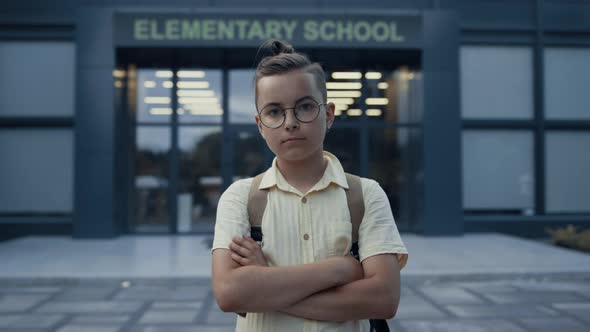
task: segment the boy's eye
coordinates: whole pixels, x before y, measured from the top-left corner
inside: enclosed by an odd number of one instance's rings
[[[298,105],[297,108],[298,110],[307,111],[313,110],[315,107],[315,105],[313,103],[309,102],[305,102],[303,103]]]
[[[268,116],[272,116],[273,117],[281,115],[282,111],[280,108],[270,108],[265,110],[265,114]]]

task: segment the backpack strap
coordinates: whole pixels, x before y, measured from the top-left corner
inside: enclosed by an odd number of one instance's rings
[[[362,189],[361,181],[360,177],[349,173],[345,173],[349,188],[350,189],[345,190],[347,199],[347,203],[350,213],[351,220],[352,226],[352,242],[353,244],[358,242],[358,233],[364,214],[365,210]]]
[[[253,178],[248,197],[248,201],[247,205],[249,224],[250,222],[251,227],[260,227],[262,222],[262,218],[267,204],[267,198],[268,190],[264,189],[259,189],[259,186],[265,173],[262,173]]]

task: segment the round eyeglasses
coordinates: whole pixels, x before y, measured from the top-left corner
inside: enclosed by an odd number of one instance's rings
[[[321,105],[328,105],[325,103],[317,103],[315,100],[307,99],[297,103],[293,108],[283,108],[278,105],[268,105],[259,112],[259,118],[262,124],[267,127],[273,129],[281,127],[284,123],[286,119],[286,110],[291,109],[293,110],[295,118],[300,122],[307,123],[314,121],[319,115]]]

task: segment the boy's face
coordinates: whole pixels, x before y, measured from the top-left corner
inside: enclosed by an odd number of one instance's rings
[[[316,119],[308,123],[301,122],[295,118],[294,113],[292,109],[287,110],[285,122],[279,128],[273,129],[264,126],[257,114],[256,119],[260,133],[276,156],[284,160],[293,161],[307,159],[315,153],[323,152],[323,142],[327,128],[331,127],[334,120],[334,104],[320,105],[320,112]],[[325,102],[312,74],[301,71],[293,71],[287,73],[263,77],[258,80],[258,91],[257,108],[259,112],[270,104],[277,104],[283,108],[293,108],[296,102],[306,97],[312,98],[315,102],[323,104]]]

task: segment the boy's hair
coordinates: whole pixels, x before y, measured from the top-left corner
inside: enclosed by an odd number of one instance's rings
[[[257,105],[258,87],[258,80],[263,77],[285,73],[297,70],[301,70],[314,76],[316,83],[322,94],[323,100],[318,102],[327,102],[327,94],[325,72],[319,63],[311,62],[307,56],[301,53],[295,52],[294,48],[285,42],[275,39],[270,39],[262,44],[258,52],[265,52],[262,54],[267,54],[258,64],[255,74],[255,99]]]

